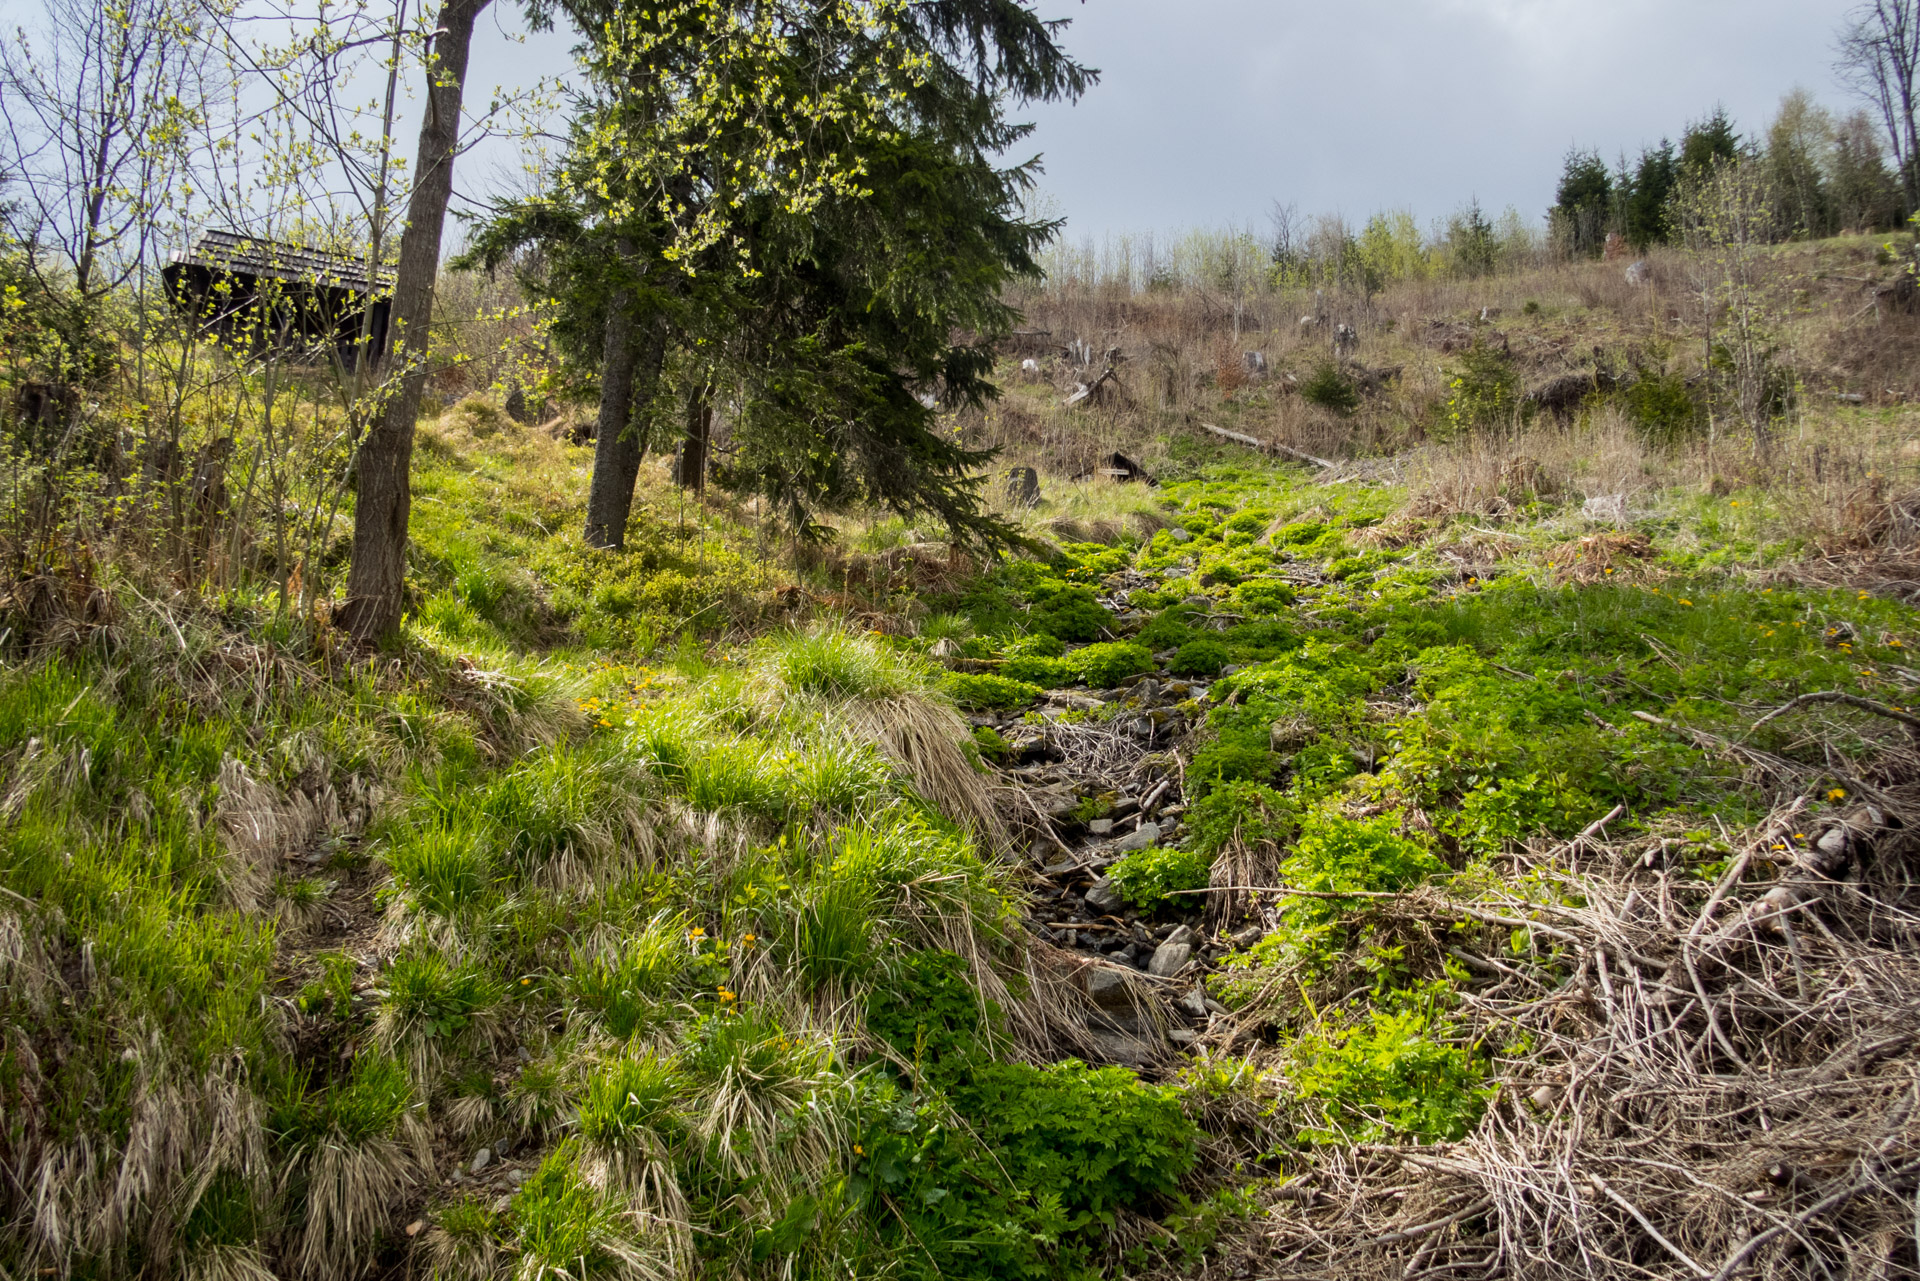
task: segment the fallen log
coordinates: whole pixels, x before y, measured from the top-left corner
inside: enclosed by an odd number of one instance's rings
[[[1253,436],[1201,422],[1199,426],[1209,433],[1264,452],[1282,454],[1332,471],[1338,464],[1277,443],[1261,441]]]

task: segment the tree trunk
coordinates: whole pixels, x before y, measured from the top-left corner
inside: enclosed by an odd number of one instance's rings
[[[638,407],[651,399],[662,363],[664,337],[656,321],[639,334],[628,309],[629,300],[623,292],[610,307],[603,362],[601,396],[596,429],[596,449],[584,537],[589,546],[617,550],[622,549],[639,467],[648,442],[634,420]]]
[[[697,494],[703,493],[708,458],[713,412],[711,383],[702,382],[689,397],[685,431],[675,479],[680,486],[691,489]]]
[[[428,92],[392,304],[387,369],[399,371],[399,380],[356,455],[357,494],[351,564],[341,621],[362,643],[385,641],[397,631],[402,614],[410,499],[410,467],[415,425],[428,374],[426,361],[445,216],[451,193],[453,164],[458,142],[464,84],[475,22],[490,0],[444,0],[428,72]]]

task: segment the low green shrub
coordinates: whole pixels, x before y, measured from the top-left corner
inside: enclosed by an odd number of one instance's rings
[[[1130,677],[1153,670],[1153,654],[1146,646],[1130,642],[1114,642],[1089,645],[1069,655],[1067,661],[1078,676],[1093,688],[1109,688]]]
[[[1671,373],[1649,371],[1644,373],[1620,395],[1630,419],[1651,442],[1663,445],[1677,444],[1693,435],[1703,422],[1702,407],[1684,377]]]
[[[1242,781],[1270,783],[1281,765],[1280,759],[1263,743],[1256,740],[1222,735],[1199,748],[1187,773],[1201,794],[1218,784]]]
[[[1077,585],[1064,585],[1043,594],[1036,591],[1030,620],[1034,630],[1050,634],[1065,642],[1092,642],[1113,622],[1113,615],[1100,604],[1091,588]]]
[[[1065,654],[1065,643],[1058,636],[1045,632],[1036,632],[1015,638],[1004,646],[1004,652],[1007,657],[1030,657],[1059,658]]]
[[[1055,688],[1073,683],[1076,678],[1075,668],[1064,658],[1037,656],[1018,656],[1006,660],[1001,665],[998,675],[1007,680],[1043,688]]]
[[[950,1081],[969,1068],[982,1049],[978,1039],[983,1025],[980,999],[969,979],[965,959],[949,951],[927,950],[896,956],[883,965],[867,1004],[867,1031],[893,1048],[902,1060],[914,1066],[914,1080]]]
[[[1216,640],[1196,639],[1183,644],[1176,653],[1169,666],[1169,671],[1176,676],[1210,677],[1217,675],[1230,659],[1230,654],[1226,645]]]
[[[975,726],[971,735],[972,743],[982,758],[996,764],[1004,764],[1012,755],[1012,747],[1002,735],[992,726]]]
[[[1265,578],[1242,583],[1236,587],[1233,594],[1235,600],[1243,609],[1253,614],[1278,614],[1296,602],[1299,593],[1289,584]]]
[[[1448,872],[1445,864],[1423,843],[1401,832],[1397,813],[1359,820],[1324,811],[1310,816],[1289,857],[1282,864],[1282,873],[1291,887],[1323,894],[1351,891],[1372,893],[1402,891]],[[1300,899],[1288,911],[1307,917],[1323,918],[1342,911],[1342,900]],[[1363,900],[1350,900],[1344,906],[1358,906]]]
[[[957,705],[970,710],[1009,710],[1030,705],[1043,694],[1040,686],[1000,675],[977,673],[951,673],[941,681],[941,687]]]
[[[1320,364],[1300,386],[1300,394],[1307,402],[1344,416],[1353,413],[1360,406],[1360,391],[1335,362],[1327,361]]]
[[[1151,911],[1170,901],[1176,906],[1195,906],[1198,902],[1185,896],[1172,897],[1175,891],[1202,889],[1207,886],[1211,868],[1211,858],[1198,850],[1173,847],[1152,847],[1129,854],[1109,869],[1108,876],[1125,899],[1141,911]]]
[[[1299,803],[1292,798],[1261,783],[1241,780],[1221,783],[1193,804],[1191,818],[1195,834],[1194,849],[1212,855],[1236,842],[1252,847],[1263,843],[1284,849],[1299,830]]]
[[[1188,606],[1174,605],[1162,612],[1132,637],[1135,642],[1155,651],[1177,648],[1201,634],[1189,621],[1193,612]]]
[[[1341,1028],[1312,1027],[1293,1046],[1290,1071],[1298,1098],[1319,1113],[1317,1121],[1300,1132],[1302,1141],[1324,1143],[1369,1143],[1404,1135],[1426,1143],[1463,1139],[1482,1114],[1489,1093],[1484,1087],[1486,1065],[1469,1047],[1451,1043],[1454,1031],[1446,1017],[1452,992],[1443,980],[1388,994],[1389,1008],[1371,1008],[1363,1021]]]
[[[1095,1259],[1118,1212],[1172,1197],[1195,1160],[1197,1133],[1172,1088],[1145,1085],[1126,1068],[1090,1068],[1074,1061],[1045,1067],[984,1061],[943,1092],[913,1096],[889,1087],[870,1091],[863,1155],[849,1189],[868,1206],[868,1222],[895,1274],[918,1281],[1060,1281],[1099,1275]]]
[[[1520,409],[1520,380],[1510,355],[1477,339],[1446,373],[1447,394],[1443,403],[1443,435],[1458,436],[1477,430],[1506,428],[1512,425]]]

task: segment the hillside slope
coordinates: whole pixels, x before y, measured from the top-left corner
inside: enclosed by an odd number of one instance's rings
[[[1912,505],[1901,484],[1905,407],[1824,399],[1760,459],[1752,441],[1651,437],[1629,401],[1604,396],[1498,429],[1432,432],[1485,335],[1344,404],[1298,406],[1320,356],[1306,338],[1266,376],[1078,415],[1012,364],[1007,404],[1073,438],[1023,517],[1045,554],[979,564],[896,520],[847,520],[835,545],[795,548],[724,498],[687,499],[650,468],[629,553],[587,552],[577,538],[589,451],[510,423],[483,397],[445,411],[422,441],[408,635],[392,653],[351,652],[285,564],[252,587],[98,543],[48,541],[8,588],[0,690],[0,1201],[5,1275],[264,1277],[1071,1276],[1911,1275],[1920,1126],[1913,1113],[1915,707]],[[1076,458],[1136,443],[1157,484],[1068,480]],[[1331,468],[1266,456],[1205,432],[1202,421],[1327,455]]]

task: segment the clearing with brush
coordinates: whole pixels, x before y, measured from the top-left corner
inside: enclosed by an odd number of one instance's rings
[[[1915,118],[1892,89],[1920,74],[1912,4],[1870,5],[1837,30],[1851,115],[1796,91],[1762,129],[1714,110],[1631,158],[1529,153],[1493,118],[1469,156],[1552,214],[1494,216],[1403,166],[1408,195],[1458,210],[1428,228],[1401,209],[1354,224],[1277,205],[1269,229],[1087,239],[1078,224],[1148,225],[1159,200],[1231,201],[1204,181],[1094,206],[1068,173],[1066,228],[1018,153],[1027,119],[1148,101],[1189,24],[1089,5],[1073,29],[1026,3],[662,5],[292,7],[285,32],[183,0],[29,0],[26,37],[0,52],[9,151],[0,154],[0,1281],[953,1281],[1644,1281],[1894,1281],[1920,1268],[1920,266]],[[474,77],[523,22],[527,81],[489,97]],[[1828,58],[1833,16],[1756,35]],[[1539,106],[1610,120],[1626,82]],[[1252,49],[1278,24],[1237,0]],[[1106,82],[1070,48],[1105,37]],[[1218,35],[1195,57],[1233,81]]]

